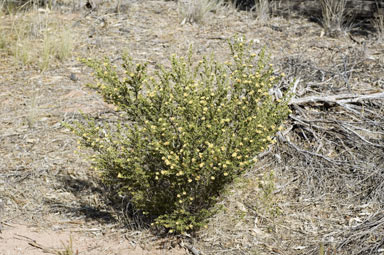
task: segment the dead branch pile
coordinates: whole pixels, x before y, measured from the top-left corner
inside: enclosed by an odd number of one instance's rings
[[[325,201],[330,204],[329,211],[338,211],[345,217],[347,224],[341,224],[337,227],[327,229],[327,234],[320,239],[310,241],[311,245],[306,247],[308,254],[323,254],[324,249],[328,249],[336,254],[378,254],[384,251],[384,104],[384,90],[380,86],[352,84],[345,79],[347,73],[355,72],[360,64],[356,60],[353,65],[346,65],[341,69],[335,65],[332,70],[322,70],[313,66],[311,61],[299,63],[306,73],[301,73],[303,79],[295,84],[294,88],[296,96],[290,102],[293,112],[290,116],[290,120],[287,130],[278,135],[279,145],[273,156],[277,166],[285,166],[280,168],[282,174],[291,176],[298,188],[296,194],[298,201],[312,200]],[[313,78],[317,76],[319,80]]]

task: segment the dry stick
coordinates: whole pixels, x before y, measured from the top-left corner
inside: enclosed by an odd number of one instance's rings
[[[366,95],[350,94],[344,94],[329,96],[312,96],[300,98],[293,98],[289,103],[289,105],[299,105],[325,102],[338,104],[343,106],[345,104],[356,103],[365,100],[384,99],[384,92],[380,92],[382,93],[375,93]]]
[[[180,244],[181,247],[184,247],[190,252],[194,255],[203,255],[203,253],[195,248],[195,247],[189,244],[182,242]]]
[[[384,99],[384,92],[379,93],[370,94],[366,95],[350,94],[344,94],[329,96],[324,95],[322,96],[312,96],[300,98],[293,98],[289,103],[289,105],[301,105],[319,103],[325,103],[323,102],[336,104],[357,115],[361,114],[357,110],[353,109],[354,107],[350,104],[359,102],[365,100]]]
[[[47,248],[46,248],[39,244],[35,241],[31,242],[28,242],[29,245],[38,249],[40,249],[45,253],[56,254],[56,252]]]
[[[383,148],[384,146],[384,145],[373,143],[367,140],[362,136],[355,131],[349,128],[344,125],[341,125],[343,128],[351,132],[361,139],[362,140],[370,145],[377,147],[379,147]]]

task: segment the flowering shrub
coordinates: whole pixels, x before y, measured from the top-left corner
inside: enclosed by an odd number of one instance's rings
[[[97,169],[106,183],[117,185],[121,194],[128,196],[136,208],[153,219],[153,225],[162,226],[170,231],[179,233],[193,231],[204,225],[212,207],[225,186],[249,168],[255,161],[255,156],[273,142],[273,136],[289,112],[287,95],[280,99],[275,98],[268,92],[282,78],[273,74],[272,66],[266,64],[266,58],[263,50],[258,55],[250,53],[250,46],[236,38],[229,43],[232,60],[222,64],[210,58],[204,58],[198,63],[192,63],[191,52],[187,58],[172,56],[170,69],[163,67],[152,76],[148,75],[146,63],[134,65],[129,57],[123,57],[122,72],[108,61],[102,62],[87,59],[83,62],[93,69],[99,82],[90,86],[97,90],[107,102],[115,105],[120,113],[121,119],[114,124],[101,124],[89,119],[86,124],[77,123],[69,127],[80,137],[81,145],[92,148],[94,153],[91,157]]]

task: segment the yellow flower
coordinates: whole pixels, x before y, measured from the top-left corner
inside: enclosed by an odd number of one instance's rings
[[[186,192],[184,190],[183,195],[186,195]]]
[[[199,167],[201,168],[204,167],[204,162],[200,163]]]
[[[215,177],[213,176],[211,176],[211,180],[215,180]]]
[[[228,176],[228,173],[226,172],[225,171],[223,175],[225,176]]]
[[[170,144],[169,141],[165,141],[167,142],[164,142],[165,147],[166,146]]]

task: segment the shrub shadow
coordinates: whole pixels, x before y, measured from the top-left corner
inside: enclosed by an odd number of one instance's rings
[[[58,184],[57,189],[70,193],[76,198],[72,200],[54,199],[46,199],[46,202],[50,207],[53,212],[58,213],[67,214],[73,217],[83,217],[87,220],[91,220],[99,222],[103,224],[121,224],[126,227],[132,229],[140,229],[149,226],[150,219],[144,216],[134,208],[127,198],[120,196],[114,191],[116,187],[108,187],[95,178],[83,179],[78,179],[69,175],[62,175],[57,177]]]

